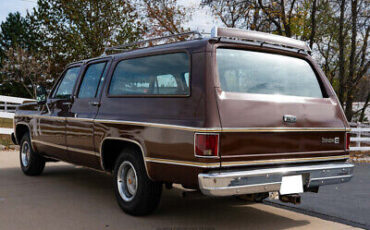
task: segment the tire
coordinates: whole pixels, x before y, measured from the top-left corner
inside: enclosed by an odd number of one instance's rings
[[[115,194],[118,204],[125,213],[135,216],[142,216],[147,215],[155,211],[159,204],[162,191],[162,183],[151,181],[147,175],[144,163],[140,153],[133,149],[126,149],[120,154],[115,163],[113,181]]]
[[[42,173],[45,166],[45,159],[36,152],[33,151],[29,135],[27,132],[22,138],[20,144],[20,163],[22,171],[25,175],[32,176],[40,175]]]

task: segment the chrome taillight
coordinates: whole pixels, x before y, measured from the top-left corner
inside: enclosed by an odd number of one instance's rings
[[[214,158],[219,156],[219,134],[209,133],[196,133],[194,139],[194,152],[195,156],[200,157],[205,157]]]

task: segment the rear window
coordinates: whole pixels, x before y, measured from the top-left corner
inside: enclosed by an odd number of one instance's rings
[[[222,90],[228,92],[250,93],[257,94],[268,94],[296,96],[322,98],[323,96],[317,77],[309,63],[301,59],[292,57],[274,54],[242,50],[228,49],[219,48],[217,51],[217,62],[220,82]]]
[[[144,96],[175,95],[185,96],[190,94],[189,83],[189,77],[190,61],[188,55],[185,53],[174,53],[172,54],[165,54],[125,60],[118,63],[112,77],[109,89],[109,95],[116,96],[125,96],[129,95],[133,96],[138,95]]]

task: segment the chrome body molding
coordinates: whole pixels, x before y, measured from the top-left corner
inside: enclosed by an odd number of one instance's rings
[[[32,140],[32,143],[35,143],[49,146],[61,149],[73,151],[82,153],[92,155],[97,155],[98,153],[94,151],[90,151],[77,148],[67,147],[69,146],[60,145],[48,142],[37,140]]]
[[[195,132],[328,132],[349,131],[350,129],[343,127],[288,127],[250,127],[246,128],[210,127],[211,128],[196,127],[177,125],[159,123],[141,122],[128,121],[118,120],[112,120],[98,119],[71,117],[60,117],[44,115],[23,115],[19,114],[14,117],[28,117],[44,119],[69,120],[89,121],[90,122],[99,123],[118,124],[131,125],[147,127],[163,128],[170,129],[181,130]]]
[[[47,142],[38,140],[31,140],[32,144],[36,143],[62,149],[67,150],[78,152],[91,155],[95,155],[99,154],[101,167],[105,172],[106,170],[103,163],[104,159],[102,149],[105,140],[117,140],[129,142],[133,143],[139,147],[144,161],[145,168],[148,174],[147,162],[177,165],[194,167],[207,168],[213,168],[243,166],[263,165],[274,164],[291,163],[312,162],[317,161],[340,160],[350,158],[346,155],[340,156],[305,158],[284,159],[272,160],[261,160],[226,162],[221,162],[209,163],[193,161],[187,161],[167,159],[160,158],[146,157],[146,152],[143,146],[138,142],[134,140],[126,138],[118,137],[107,137],[103,139],[100,145],[99,153],[92,151],[85,150],[77,148],[73,148],[66,146]]]
[[[221,163],[221,167],[234,167],[249,166],[260,165],[281,164],[286,164],[312,162],[328,161],[333,160],[345,160],[349,159],[349,155],[342,155],[338,156],[334,156],[320,157],[300,158],[277,159],[269,160],[258,160],[242,161],[222,162]]]
[[[209,168],[219,168],[220,166],[220,162],[212,163],[197,162],[191,161],[172,160],[168,159],[156,158],[146,157],[145,160],[147,162],[158,163],[175,165],[188,166],[192,167]]]
[[[292,127],[286,128],[288,127],[260,127],[240,128],[229,128],[225,127],[224,129],[223,127],[221,132],[331,132],[346,131],[346,128],[322,127],[299,127],[301,128]]]
[[[318,157],[308,158],[297,158],[287,159],[265,160],[257,160],[243,161],[223,162],[207,163],[203,162],[189,161],[176,160],[159,158],[147,157],[144,158],[146,162],[150,162],[157,163],[177,165],[194,167],[207,168],[215,168],[238,167],[249,166],[264,165],[287,164],[301,163],[310,162],[331,161],[336,160],[345,160],[349,158],[348,154],[341,156]]]
[[[345,151],[343,150],[329,150],[327,151],[313,151],[299,152],[295,152],[277,153],[262,153],[254,154],[236,155],[231,155],[221,156],[222,159],[232,158],[245,157],[266,156],[270,156],[285,155],[283,156],[290,155],[297,155],[312,154],[316,154],[335,153],[342,153]]]
[[[199,187],[203,194],[211,196],[227,196],[258,193],[265,192],[272,192],[279,191],[282,181],[282,176],[293,175],[302,175],[304,188],[312,188],[324,185],[335,184],[347,182],[352,178],[352,176],[354,165],[347,163],[331,163],[329,164],[307,165],[299,166],[267,168],[233,171],[218,171],[206,173],[202,173],[198,175]]]

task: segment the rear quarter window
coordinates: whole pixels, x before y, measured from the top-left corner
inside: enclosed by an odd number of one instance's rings
[[[233,92],[259,94],[266,94],[283,95],[322,98],[323,94],[319,83],[315,73],[309,63],[301,59],[282,55],[243,50],[227,49],[219,48],[216,52],[219,77],[222,90],[228,92]]]
[[[118,63],[113,74],[109,89],[109,96],[149,96],[174,95],[185,96],[190,95],[189,79],[190,61],[188,54],[184,53],[174,53],[170,54],[166,54],[123,60]]]

